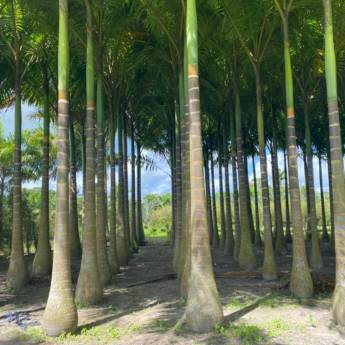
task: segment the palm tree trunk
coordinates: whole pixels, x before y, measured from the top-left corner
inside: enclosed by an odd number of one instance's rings
[[[226,238],[226,231],[225,226],[226,228],[225,211],[224,199],[223,182],[223,161],[221,143],[220,136],[219,134],[218,151],[218,161],[219,183],[219,197],[220,195],[219,201],[221,220],[221,232],[220,247],[224,249]],[[220,131],[220,126],[219,128],[219,133]]]
[[[69,196],[70,218],[71,244],[71,254],[72,258],[77,259],[81,257],[82,253],[78,225],[78,215],[77,192],[77,185],[76,156],[76,152],[75,136],[73,123],[71,120],[69,129],[70,133],[70,192]]]
[[[226,213],[226,238],[224,252],[225,255],[233,255],[234,249],[234,240],[232,220],[231,198],[230,187],[229,161],[225,135],[225,130],[224,133],[224,146],[225,172],[225,179]]]
[[[16,47],[15,66],[15,112],[14,116],[15,122],[14,132],[15,138],[13,180],[13,203],[11,251],[10,261],[7,273],[7,286],[12,289],[21,289],[27,282],[29,277],[24,257],[23,243],[22,200],[22,175],[21,171],[22,167],[21,156],[21,145],[22,139],[21,135],[22,125],[21,100],[21,70],[19,52],[18,46]],[[15,9],[13,4],[12,11],[14,17]]]
[[[109,137],[109,143],[110,165],[110,203],[109,226],[109,243],[108,258],[109,264],[112,274],[120,273],[120,267],[118,258],[117,254],[116,223],[117,212],[116,211],[116,173],[115,150],[115,135],[116,131],[115,126],[115,116],[113,111],[111,108],[110,114]]]
[[[183,113],[184,109],[184,97],[183,76],[183,72],[182,67],[179,76],[179,108],[176,113],[175,126],[175,136],[176,140],[175,151],[175,168],[176,208],[176,225],[174,241],[174,252],[173,265],[176,272],[180,274],[178,264],[181,253],[182,243],[181,245],[182,237],[182,211],[183,213],[182,204],[182,183],[181,160],[181,117]]]
[[[264,126],[263,109],[261,85],[260,73],[259,66],[256,66],[255,72],[256,80],[257,117],[258,136],[260,160],[261,184],[263,210],[264,230],[264,249],[263,278],[265,280],[273,280],[277,279],[277,268],[273,250],[272,229],[270,205],[269,190],[267,168],[267,164],[265,143]]]
[[[233,192],[234,205],[235,227],[235,239],[234,252],[233,254],[234,260],[238,261],[240,246],[241,237],[240,216],[239,203],[238,182],[237,172],[236,149],[235,126],[235,122],[232,117],[230,117],[231,139],[231,158],[232,170]]]
[[[94,68],[94,47],[93,34],[92,11],[91,6],[89,1],[85,1],[87,21],[87,38],[86,63],[87,67],[86,72],[86,96],[87,106],[84,130],[85,146],[85,157],[84,161],[85,167],[84,198],[84,223],[83,227],[82,256],[80,271],[76,288],[76,301],[81,304],[86,305],[95,304],[102,298],[103,292],[103,287],[100,280],[100,276],[97,259],[96,222],[96,207],[95,172],[95,122],[94,117],[95,113]]]
[[[303,230],[303,224],[299,186],[298,172],[297,167],[297,156],[296,139],[295,118],[294,101],[293,84],[288,27],[288,17],[286,13],[282,18],[283,25],[284,45],[285,79],[286,100],[287,112],[287,121],[288,133],[287,137],[288,153],[288,164],[290,187],[290,197],[292,205],[293,247],[293,259],[291,275],[290,288],[291,292],[296,296],[302,298],[306,298],[312,296],[313,292],[313,284],[309,270],[307,259]]]
[[[42,322],[45,332],[49,336],[58,336],[62,334],[75,331],[78,321],[78,316],[72,289],[71,272],[70,247],[69,214],[69,111],[68,83],[69,77],[68,11],[68,0],[59,0],[59,31],[58,66],[59,64],[58,103],[57,136],[57,180],[56,203],[56,224],[54,240],[53,265],[51,283],[48,299]]]
[[[208,153],[206,149],[204,162],[205,176],[205,182],[206,196],[207,206],[208,218],[209,232],[211,241],[212,243],[213,233],[214,232],[213,225],[212,204],[211,197],[210,178],[209,164]]]
[[[252,158],[252,167],[253,171],[254,187],[254,192],[255,212],[255,227],[256,231],[255,236],[255,245],[261,247],[262,245],[261,233],[260,228],[259,208],[258,194],[257,181],[256,170],[255,161],[255,157],[253,153]]]
[[[41,195],[40,216],[39,231],[38,236],[37,249],[33,263],[32,270],[32,275],[36,277],[47,275],[51,273],[52,263],[52,256],[50,243],[49,222],[49,131],[50,127],[49,104],[49,80],[46,71],[45,73],[45,92],[43,114],[44,112],[43,133],[43,144],[42,167],[42,180]]]
[[[310,127],[308,110],[306,105],[304,106],[305,122],[306,151],[307,161],[307,172],[309,199],[310,210],[309,217],[309,222],[311,230],[312,241],[311,246],[311,252],[310,263],[311,267],[315,270],[319,270],[323,268],[323,263],[320,249],[318,228],[316,210],[316,206],[314,186],[313,158],[312,152]]]
[[[311,211],[310,208],[310,198],[309,187],[308,172],[307,159],[305,149],[303,152],[304,176],[305,175],[306,195],[307,212],[306,227],[306,238],[308,242],[311,238],[311,227],[310,220],[309,216]]]
[[[253,216],[251,200],[250,191],[249,181],[248,168],[248,160],[246,155],[244,152],[243,156],[244,162],[245,183],[245,184],[247,192],[246,194],[247,196],[247,201],[248,215],[250,227],[250,237],[253,244],[255,241],[255,235],[254,220]]]
[[[326,221],[325,203],[324,198],[323,178],[322,165],[322,159],[321,154],[318,155],[319,171],[319,182],[320,186],[321,202],[321,208],[322,228],[322,241],[325,242],[329,242],[329,235],[327,230]]]
[[[125,228],[125,216],[124,193],[124,171],[123,164],[124,166],[123,151],[123,115],[118,115],[118,137],[119,159],[119,174],[118,197],[118,205],[117,209],[118,211],[117,244],[117,251],[120,265],[123,266],[127,265],[129,260],[129,243],[127,230]],[[138,184],[140,177],[138,173]],[[140,213],[138,211],[138,218]],[[139,203],[139,197],[138,200]]]
[[[142,215],[142,211],[141,190],[141,148],[139,143],[137,141],[137,194],[137,227],[139,243],[142,246],[146,245],[145,244],[145,237],[143,225]]]
[[[215,184],[214,163],[212,149],[211,152],[211,160],[210,158],[211,164],[211,179],[212,199],[213,221],[213,234],[212,243],[213,247],[218,247],[220,242],[218,229],[217,214],[216,198],[215,185]]]
[[[285,233],[285,237],[286,243],[292,243],[291,227],[290,220],[290,214],[289,197],[288,178],[287,160],[287,156],[285,148],[284,150],[284,175],[285,195],[285,213],[286,217],[285,222],[285,229],[286,227]]]
[[[103,90],[102,72],[100,70],[97,80],[97,162],[96,167],[97,171],[96,198],[96,225],[97,229],[96,233],[97,249],[97,260],[101,282],[104,286],[111,282],[111,271],[109,265],[107,253],[107,240],[106,236],[107,228],[107,213],[106,202],[107,198],[105,188],[105,150],[104,117]]]
[[[191,204],[189,217],[190,217],[191,232],[190,251],[191,255],[190,274],[188,288],[188,295],[185,315],[187,323],[193,331],[202,332],[207,332],[213,329],[222,319],[222,308],[219,301],[217,288],[215,283],[207,222],[207,216],[204,183],[200,109],[198,69],[197,17],[195,0],[187,0],[187,34],[188,70],[188,85],[189,105],[190,123],[188,132],[190,143],[190,176]]]
[[[131,233],[132,243],[134,247],[134,251],[138,253],[138,243],[136,225],[136,176],[135,171],[136,165],[135,148],[134,129],[134,125],[132,121],[131,124]]]
[[[330,211],[330,219],[331,231],[330,242],[331,250],[334,254],[335,250],[335,229],[334,212],[333,183],[332,173],[331,156],[330,151],[329,150],[327,157],[328,173],[329,187],[329,191]]]
[[[242,269],[249,270],[255,268],[257,263],[256,260],[253,244],[251,239],[250,224],[249,216],[250,214],[248,207],[248,190],[246,186],[246,178],[242,145],[242,136],[241,115],[241,111],[240,98],[238,92],[236,92],[235,97],[235,102],[236,106],[235,108],[236,130],[237,156],[237,161],[239,177],[239,195],[240,217],[240,222],[241,234],[239,254],[239,264]]]
[[[330,0],[323,0],[325,20],[325,65],[327,88],[328,109],[329,121],[329,129],[332,177],[333,199],[335,239],[336,263],[336,284],[333,296],[333,316],[336,323],[345,326],[345,257],[344,253],[345,239],[344,221],[345,217],[345,185],[342,146],[341,131],[339,118],[336,71],[336,62],[333,37],[332,9]]]
[[[272,126],[273,130],[272,155],[272,168],[273,186],[275,217],[276,238],[275,241],[275,252],[279,255],[286,255],[287,249],[284,234],[283,225],[282,210],[281,203],[280,182],[278,162],[277,144],[276,127],[276,121],[273,117]],[[272,110],[272,112],[272,118],[274,115]]]
[[[124,197],[124,210],[125,230],[127,233],[127,237],[129,249],[130,256],[132,256],[134,252],[134,246],[133,239],[131,235],[130,225],[129,210],[129,198],[128,163],[128,149],[127,138],[128,140],[127,132],[127,128],[126,113],[124,117],[123,134],[123,173],[124,187],[123,191]]]

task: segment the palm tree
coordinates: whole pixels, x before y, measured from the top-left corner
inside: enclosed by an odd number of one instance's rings
[[[333,296],[333,305],[332,309],[335,322],[341,325],[345,325],[345,310],[344,306],[345,296],[345,284],[344,275],[345,259],[343,251],[345,243],[344,223],[345,215],[345,185],[343,163],[342,143],[339,118],[338,101],[336,71],[336,63],[333,36],[332,5],[330,0],[323,0],[325,24],[325,67],[327,87],[328,110],[329,122],[329,133],[331,161],[332,180],[333,202],[335,237],[336,261],[336,284]]]
[[[103,293],[98,266],[97,259],[96,231],[95,172],[95,128],[94,117],[95,113],[94,68],[94,43],[93,30],[92,7],[91,1],[87,0],[85,2],[87,25],[86,77],[87,107],[85,126],[86,147],[85,164],[86,167],[85,172],[86,177],[85,186],[85,213],[84,217],[83,246],[81,266],[76,289],[76,299],[78,303],[85,304],[93,304],[99,301]]]
[[[207,221],[206,200],[205,200],[201,133],[200,110],[198,66],[197,14],[195,0],[187,0],[186,27],[187,56],[188,76],[189,115],[190,121],[188,133],[190,142],[190,215],[191,234],[190,243],[190,274],[188,288],[188,294],[186,310],[186,320],[190,327],[195,331],[210,331],[222,318],[222,309],[218,298],[218,294],[213,273],[212,262]]]
[[[286,104],[287,110],[287,124],[288,130],[287,134],[288,154],[288,164],[290,188],[290,196],[292,207],[293,244],[293,261],[292,265],[290,289],[292,293],[296,296],[304,298],[310,297],[313,293],[313,284],[309,269],[307,260],[303,230],[301,203],[299,189],[299,184],[297,166],[297,155],[296,140],[295,117],[293,83],[290,50],[288,17],[294,0],[284,1],[283,6],[279,0],[274,0],[282,21],[284,46],[285,78]]]
[[[11,251],[10,261],[7,274],[7,287],[14,289],[18,289],[24,286],[28,280],[28,273],[24,258],[22,232],[23,227],[22,218],[22,173],[21,169],[22,159],[21,147],[22,141],[21,130],[22,132],[21,93],[21,83],[24,73],[22,64],[23,54],[23,34],[24,30],[23,21],[23,9],[19,1],[12,1],[6,5],[7,13],[4,13],[8,20],[4,22],[9,24],[1,29],[1,37],[10,52],[10,58],[14,66],[15,72],[15,80],[14,84],[15,102],[14,120],[15,124],[14,128],[15,134],[15,142],[13,180],[13,213],[12,228]],[[9,37],[5,34],[9,32]]]
[[[77,328],[78,316],[73,294],[72,290],[70,256],[69,212],[68,202],[69,190],[69,180],[68,176],[69,168],[69,100],[68,96],[69,84],[69,62],[68,7],[68,0],[59,0],[59,45],[58,49],[59,55],[58,68],[59,72],[58,93],[58,113],[57,136],[57,151],[58,155],[57,172],[56,224],[54,240],[54,248],[52,278],[47,304],[43,317],[43,326],[45,331],[48,336],[58,336],[63,333],[72,332]]]

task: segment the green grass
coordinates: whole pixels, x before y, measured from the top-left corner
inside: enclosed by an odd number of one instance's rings
[[[246,294],[242,294],[244,295],[240,295],[232,296],[229,300],[229,302],[224,306],[227,308],[243,308],[248,306],[252,304],[256,301],[257,301],[257,298]]]
[[[269,338],[274,338],[278,337],[290,329],[289,324],[283,320],[281,319],[272,319],[265,327],[265,331],[266,331]]]
[[[217,333],[226,337],[234,337],[239,339],[243,345],[256,345],[264,342],[264,337],[262,333],[262,329],[255,325],[251,325],[241,324],[237,325],[233,324],[227,325],[220,325],[215,328]]]
[[[45,336],[43,328],[39,327],[30,327],[20,333],[19,335],[19,339],[23,341],[30,341],[38,344],[43,342],[47,341],[47,337]]]
[[[168,330],[172,327],[171,323],[167,320],[161,319],[156,319],[150,324],[150,328],[156,331],[163,332],[167,331]]]

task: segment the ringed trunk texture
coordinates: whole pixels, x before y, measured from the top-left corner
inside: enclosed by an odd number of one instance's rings
[[[49,116],[49,83],[46,73],[45,76],[45,93],[44,106],[43,141],[42,170],[41,204],[40,207],[40,218],[37,248],[33,263],[32,274],[35,277],[45,276],[51,273],[52,265],[52,256],[50,243],[49,224],[49,127],[50,123]]]
[[[267,163],[265,146],[264,125],[261,86],[259,66],[255,69],[256,81],[257,114],[258,137],[259,145],[260,164],[261,180],[262,201],[263,209],[264,235],[264,259],[262,275],[264,280],[273,280],[277,279],[277,268],[273,250],[272,229],[270,205],[269,192],[267,168]]]
[[[325,20],[325,60],[328,104],[329,128],[330,151],[331,161],[333,200],[335,237],[336,265],[336,283],[335,290],[333,294],[333,316],[336,323],[343,326],[345,325],[345,256],[344,252],[345,240],[345,185],[341,133],[338,105],[337,90],[336,67],[336,61],[334,48],[333,35],[332,10],[330,0],[323,0]]]
[[[236,106],[235,115],[236,113],[236,132],[237,154],[237,161],[239,177],[239,193],[240,221],[241,235],[239,253],[239,264],[242,269],[247,270],[251,270],[255,268],[257,264],[256,258],[252,241],[251,239],[250,222],[249,216],[250,214],[248,206],[248,190],[246,186],[246,178],[242,145],[241,109],[240,103],[240,99],[238,91],[235,96]]]
[[[85,1],[87,16],[87,46],[86,57],[87,61],[86,78],[87,106],[84,130],[85,144],[85,157],[84,161],[85,165],[84,200],[84,227],[83,225],[82,257],[80,271],[76,288],[76,299],[77,303],[85,305],[91,305],[96,303],[102,298],[103,292],[103,286],[101,282],[97,260],[96,225],[96,201],[95,178],[95,162],[96,158],[95,151],[95,109],[94,78],[94,54],[93,31],[91,9],[90,3]]]
[[[96,200],[96,224],[97,260],[101,282],[103,286],[110,284],[112,275],[109,265],[107,251],[107,239],[106,235],[107,231],[107,215],[105,181],[105,149],[104,126],[104,114],[102,77],[99,75],[97,82],[97,171]]]
[[[217,212],[216,200],[215,183],[214,164],[212,150],[211,152],[211,160],[210,158],[211,164],[211,181],[212,197],[212,201],[213,221],[213,234],[212,243],[213,247],[219,247],[219,242],[220,242],[218,229]]]
[[[70,127],[70,188],[69,200],[70,214],[70,220],[71,242],[71,257],[74,259],[81,259],[82,252],[79,233],[78,218],[77,190],[77,179],[76,156],[76,149],[74,127],[71,120]]]
[[[119,158],[119,174],[118,197],[118,208],[117,206],[118,213],[117,218],[118,222],[117,231],[117,252],[120,266],[126,266],[129,261],[129,247],[128,234],[125,228],[125,219],[124,196],[124,182],[123,167],[124,163],[123,156],[123,138],[122,140],[123,132],[123,116],[119,114],[118,121],[118,136]],[[139,174],[138,176],[138,182],[139,180]]]
[[[145,237],[143,224],[142,213],[141,189],[141,148],[138,142],[137,143],[137,189],[136,187],[137,193],[137,227],[139,243],[142,246],[146,245],[145,244]]]
[[[255,213],[255,231],[256,229],[255,236],[255,245],[260,247],[262,246],[261,231],[260,226],[259,207],[258,194],[257,181],[256,170],[255,161],[255,157],[256,156],[252,155],[252,166],[253,170],[254,188],[254,193]]]
[[[202,143],[201,130],[198,65],[197,23],[196,8],[195,0],[187,0],[187,38],[188,60],[188,84],[189,106],[190,121],[188,131],[190,150],[190,211],[189,215],[191,228],[190,254],[190,274],[188,288],[187,304],[185,313],[187,323],[192,330],[198,332],[209,332],[222,320],[223,314],[214,277],[208,227],[207,224],[207,215],[204,184]]]
[[[22,140],[21,135],[22,125],[21,102],[21,90],[20,86],[21,80],[20,74],[21,74],[19,59],[19,52],[17,51],[15,59],[16,68],[15,93],[15,137],[14,158],[13,181],[13,214],[12,223],[11,246],[11,250],[10,261],[7,273],[7,286],[12,289],[17,290],[25,286],[29,278],[28,272],[24,257],[23,241],[22,204],[22,179],[21,144]]]
[[[285,195],[285,213],[286,217],[285,222],[285,237],[286,243],[292,243],[291,227],[290,218],[289,194],[288,177],[287,161],[287,157],[286,150],[284,150],[284,175]]]
[[[303,229],[303,224],[299,186],[297,163],[296,133],[295,126],[294,94],[293,91],[293,81],[291,63],[287,14],[283,19],[284,47],[285,72],[286,94],[287,115],[288,137],[287,135],[289,170],[290,194],[291,204],[293,205],[292,210],[293,242],[293,258],[291,275],[290,288],[293,295],[302,298],[308,298],[312,296],[313,292],[313,284],[307,261],[306,252]]]
[[[56,202],[56,224],[54,242],[53,265],[51,283],[48,299],[42,322],[45,332],[49,336],[58,336],[64,333],[75,331],[78,321],[78,316],[72,289],[70,251],[69,206],[69,107],[68,95],[69,65],[68,22],[68,0],[59,0],[59,37],[58,60],[59,69],[58,78],[59,78],[58,89],[57,150],[57,179]]]
[[[323,178],[322,165],[322,160],[321,153],[318,157],[319,169],[319,182],[320,186],[321,202],[321,209],[322,229],[322,241],[325,242],[329,242],[329,235],[327,230],[326,221],[325,203],[324,198]]]

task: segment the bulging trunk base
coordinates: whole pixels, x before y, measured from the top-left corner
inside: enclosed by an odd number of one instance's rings
[[[334,291],[332,301],[332,311],[334,320],[336,324],[343,326],[345,326],[345,286],[340,286],[342,285],[337,284]]]

